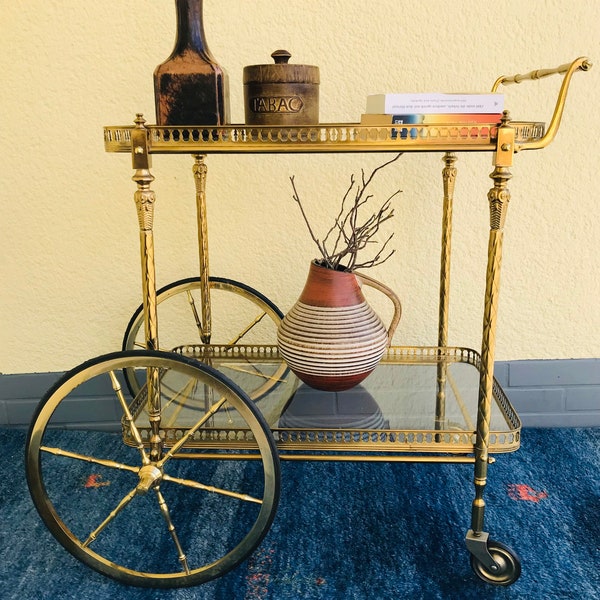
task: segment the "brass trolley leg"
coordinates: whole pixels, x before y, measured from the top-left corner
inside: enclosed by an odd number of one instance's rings
[[[132,166],[136,170],[132,178],[136,183],[138,188],[134,195],[139,223],[142,278],[142,289],[146,346],[146,350],[159,350],[158,329],[153,226],[155,194],[150,185],[154,178],[150,171],[151,162],[148,147],[147,129],[142,115],[138,114],[135,119],[136,127],[132,131]],[[149,417],[152,432],[150,440],[151,450],[150,455],[152,460],[158,460],[162,453],[162,445],[160,433],[160,421],[161,417],[159,373],[156,368],[147,368],[147,382],[146,380]]]
[[[197,313],[194,306],[192,306],[202,342],[206,344],[210,343],[212,331],[211,305],[210,299],[208,233],[206,199],[206,189],[207,167],[205,163],[205,155],[194,155],[195,161],[193,171],[196,190],[197,223],[200,277],[201,316]]]
[[[494,186],[488,193],[490,209],[490,226],[482,343],[479,396],[475,450],[475,470],[474,474],[475,496],[472,506],[471,529],[467,532],[466,541],[467,547],[472,555],[472,564],[479,576],[493,583],[504,585],[512,583],[520,575],[520,564],[511,551],[501,544],[490,541],[487,533],[483,531],[484,523],[485,502],[483,496],[487,480],[491,411],[493,396],[495,343],[504,227],[510,196],[507,184],[511,176],[509,168],[512,164],[514,148],[514,129],[509,126],[509,115],[505,112],[498,134],[497,150],[494,156],[495,169],[490,176],[494,182]]]
[[[456,154],[447,151],[444,156],[444,168],[442,172],[444,189],[441,249],[441,258],[439,300],[438,338],[438,347],[442,348],[447,346],[448,340],[449,304],[452,221],[454,190],[457,171],[454,165],[457,159]],[[446,398],[446,381],[447,365],[445,361],[439,361],[437,368],[437,384],[435,422],[435,429],[440,430],[444,429]]]
[[[494,187],[487,193],[490,207],[490,226],[482,341],[479,394],[475,452],[475,486],[476,496],[473,503],[472,522],[472,530],[476,536],[483,531],[484,511],[485,504],[483,494],[487,479],[489,441],[493,387],[496,332],[504,227],[510,195],[507,184],[511,176],[509,168],[512,164],[514,145],[514,130],[508,124],[508,118],[506,114],[498,131],[498,149],[494,156],[495,168],[490,176],[494,182]]]

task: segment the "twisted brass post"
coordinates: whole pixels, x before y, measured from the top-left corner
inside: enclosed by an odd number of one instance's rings
[[[206,344],[210,343],[212,328],[211,306],[210,302],[209,269],[208,230],[207,224],[206,191],[207,165],[204,163],[205,155],[194,155],[195,161],[193,171],[196,190],[197,223],[199,258],[200,280],[201,316],[199,324],[198,322],[202,342]]]
[[[509,125],[508,113],[505,113],[498,135],[497,150],[494,156],[495,168],[490,176],[494,182],[494,187],[487,193],[490,209],[490,226],[483,327],[479,395],[475,452],[475,471],[474,475],[475,497],[472,507],[472,520],[471,529],[475,536],[480,535],[483,531],[485,503],[483,495],[487,480],[491,410],[493,395],[494,366],[496,331],[504,227],[510,196],[507,184],[512,175],[509,170],[512,160],[514,148],[514,131]]]
[[[452,221],[454,190],[457,171],[454,165],[457,159],[456,153],[448,152],[444,156],[444,167],[442,172],[444,191],[442,225],[439,303],[438,334],[438,347],[446,347],[448,342],[449,301]],[[446,381],[447,363],[439,362],[437,366],[437,384],[435,422],[435,429],[440,430],[444,428],[446,400]]]
[[[136,126],[132,131],[132,161],[135,172],[132,178],[136,183],[138,188],[134,195],[139,224],[142,277],[142,290],[146,344],[147,350],[157,350],[159,347],[154,255],[153,220],[154,214],[155,194],[150,185],[154,178],[150,171],[151,162],[148,150],[147,130],[142,115],[138,114],[135,121]],[[147,397],[149,417],[152,434],[150,441],[150,460],[158,460],[162,453],[162,444],[160,434],[161,407],[160,402],[160,384],[158,378],[158,368],[147,368]]]

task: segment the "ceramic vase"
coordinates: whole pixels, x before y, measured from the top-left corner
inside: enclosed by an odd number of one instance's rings
[[[369,277],[346,271],[338,271],[324,267],[312,261],[305,286],[298,300],[282,321],[278,329],[278,344],[281,355],[298,378],[311,387],[327,391],[340,391],[352,388],[366,378],[379,363],[385,352],[400,318],[401,308],[397,296],[387,287]],[[366,300],[361,289],[362,284],[371,285],[384,293],[393,301],[395,309],[394,317],[388,330]]]

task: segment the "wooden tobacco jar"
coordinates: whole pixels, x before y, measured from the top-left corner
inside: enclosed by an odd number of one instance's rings
[[[246,124],[255,125],[291,126],[298,125],[313,125],[319,123],[319,68],[315,66],[288,63],[291,55],[287,50],[277,50],[271,54],[275,62],[271,64],[245,66],[243,73],[245,117]]]

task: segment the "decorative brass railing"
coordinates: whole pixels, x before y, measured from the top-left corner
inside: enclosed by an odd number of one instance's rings
[[[463,390],[454,382],[449,365],[460,363],[474,367],[473,380],[477,381],[481,362],[479,354],[472,349],[455,347],[421,347],[391,346],[377,369],[387,370],[402,365],[419,365],[432,368],[428,380],[435,381],[434,372],[439,364],[444,364],[454,400],[462,417],[461,423],[446,419],[442,429],[384,427],[376,429],[329,427],[290,427],[277,425],[283,418],[288,405],[288,395],[292,396],[299,383],[291,372],[286,373],[286,382],[281,399],[275,386],[268,396],[258,401],[258,405],[268,418],[278,449],[282,456],[303,450],[305,459],[308,452],[326,452],[329,460],[347,460],[347,454],[399,453],[424,454],[438,453],[472,455],[476,436],[475,425],[476,415],[474,409],[477,403],[477,389]],[[219,345],[187,344],[173,350],[188,357],[198,358],[221,367],[226,364],[240,362],[250,364],[281,363],[277,347],[268,345]],[[192,449],[202,450],[202,458],[211,457],[207,452],[235,451],[252,451],[256,445],[250,432],[231,423],[223,422],[204,427],[195,432],[186,445],[186,450]],[[490,432],[490,451],[498,453],[515,451],[519,446],[521,422],[500,386],[494,381],[493,395],[497,416],[496,428]],[[144,413],[147,402],[145,390],[142,390],[130,408],[145,444],[149,442],[151,435],[150,423]],[[190,424],[184,421],[162,422],[162,437],[167,445],[181,438]],[[125,439],[133,445],[135,440],[129,440],[128,427],[123,427]],[[387,460],[407,460],[403,458],[387,455]],[[473,457],[464,457],[458,462],[471,462]],[[398,392],[397,405],[402,404],[402,393]],[[432,406],[435,405],[435,391],[433,387]],[[441,456],[438,462],[446,462],[447,456]],[[387,396],[395,396],[395,392],[386,391]],[[438,415],[438,422],[443,421],[444,415]],[[358,460],[360,456],[352,454],[352,458]],[[294,454],[289,458],[300,458]]]
[[[369,126],[357,124],[322,124],[314,126],[280,127],[233,125],[225,127],[161,127],[144,123],[149,153],[200,153],[339,152],[358,152],[375,149],[379,151],[494,150],[497,136],[498,123],[480,123],[468,124]],[[109,152],[132,152],[131,132],[136,126],[104,127],[105,150]],[[542,138],[545,132],[544,122],[510,122],[515,131],[515,142],[520,145],[536,142]]]

